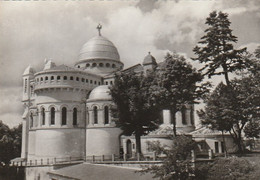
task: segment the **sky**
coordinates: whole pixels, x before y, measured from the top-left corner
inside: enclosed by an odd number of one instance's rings
[[[167,52],[176,52],[185,56],[188,60],[192,57],[195,57],[192,50],[203,35],[206,28],[205,21],[211,11],[217,10],[228,13],[234,35],[238,37],[238,41],[234,48],[247,47],[250,52],[253,52],[260,43],[260,0],[254,0],[140,0],[84,0],[80,1],[50,0],[45,1],[0,1],[0,120],[12,127],[17,125],[22,122],[23,106],[21,102],[22,94],[22,73],[29,64],[38,71],[42,70],[45,58],[53,60],[57,65],[64,64],[71,66],[77,61],[79,52],[83,44],[98,33],[96,27],[100,22],[102,25],[102,35],[112,41],[119,51],[120,57],[126,68],[136,64],[141,63],[149,51],[156,59],[158,63],[162,61]],[[223,77],[216,77],[210,80],[215,84],[223,80]],[[196,67],[201,66],[196,62],[191,63]],[[197,105],[197,109],[201,107]]]

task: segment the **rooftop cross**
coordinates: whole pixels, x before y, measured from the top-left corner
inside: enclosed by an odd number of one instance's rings
[[[98,24],[97,28],[99,33],[99,36],[101,36],[101,32],[102,26],[101,24]]]

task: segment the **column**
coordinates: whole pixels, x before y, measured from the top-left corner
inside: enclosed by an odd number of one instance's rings
[[[104,116],[103,109],[98,109],[98,124],[103,124],[104,125],[105,124],[104,120]]]
[[[47,111],[46,109],[45,114],[45,123],[48,128],[50,125],[50,120],[51,116],[50,115],[50,111]]]
[[[21,154],[21,158],[23,158],[27,159],[28,151],[28,127],[29,129],[28,123],[29,125],[28,120],[28,116],[24,118],[23,117],[22,126],[22,145]]]
[[[61,111],[58,111],[56,108],[55,110],[55,126],[59,126],[60,128],[61,124]]]
[[[163,110],[163,123],[166,124],[171,124],[171,117],[170,110]]]
[[[73,125],[73,110],[67,110],[67,125],[68,127],[72,127]]]

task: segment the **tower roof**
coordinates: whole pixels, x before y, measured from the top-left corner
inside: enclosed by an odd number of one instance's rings
[[[109,87],[108,85],[102,85],[100,86],[99,86],[93,89],[90,94],[89,97],[88,101],[104,100],[112,100],[111,95],[108,93],[110,92]]]
[[[156,59],[152,56],[150,52],[148,52],[148,55],[144,58],[143,63],[143,65],[155,64],[156,66],[157,62],[156,64]]]
[[[31,66],[30,64],[25,70],[23,74],[24,75],[34,74],[35,72],[35,71]]]
[[[111,60],[120,61],[120,57],[117,49],[113,43],[111,41],[104,37],[100,35],[94,37],[84,44],[80,52],[79,57],[79,61],[87,60],[100,59],[106,59]]]

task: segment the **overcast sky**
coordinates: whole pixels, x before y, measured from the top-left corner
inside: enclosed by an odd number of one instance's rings
[[[22,89],[22,73],[29,64],[39,71],[43,69],[44,58],[51,58],[57,65],[64,64],[72,66],[77,60],[81,46],[91,38],[97,35],[96,27],[98,23],[102,23],[102,35],[106,37],[113,42],[118,49],[122,62],[128,67],[140,63],[147,54],[149,50],[158,61],[162,61],[167,51],[175,51],[184,55],[188,58],[193,57],[192,49],[203,35],[203,31],[206,29],[205,21],[206,17],[214,10],[220,10],[229,14],[234,35],[238,37],[237,48],[245,46],[252,52],[260,42],[260,0],[185,0],[181,1],[177,0],[158,0],[154,1],[150,0],[139,1],[137,0],[69,1],[60,0],[56,1],[30,1],[24,2],[0,1],[0,100],[0,119],[11,126],[21,123],[22,118],[23,108],[21,101]],[[221,77],[212,80],[219,81]]]

